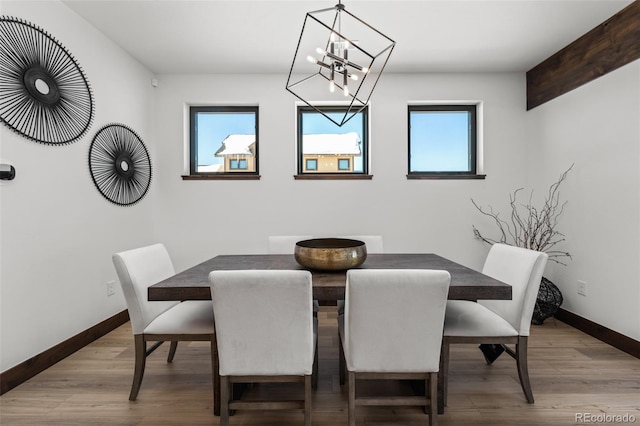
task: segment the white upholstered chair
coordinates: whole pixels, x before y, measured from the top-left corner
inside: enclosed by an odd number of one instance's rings
[[[221,425],[229,425],[229,410],[248,409],[258,410],[267,409],[303,409],[305,416],[305,425],[311,425],[311,398],[312,378],[317,358],[317,322],[312,313],[312,284],[310,272],[299,270],[245,270],[241,271],[214,271],[209,274],[214,309],[219,357],[219,370],[221,381]],[[277,400],[259,401],[229,400],[233,396],[230,387],[235,383],[256,383],[261,382],[304,382],[304,400],[288,401]]]
[[[268,236],[268,254],[294,254],[295,246],[298,241],[307,240],[313,238],[311,235],[279,235],[275,236]]]
[[[384,248],[383,239],[381,235],[350,235],[339,237],[342,238],[357,240],[364,242],[367,250],[367,254],[379,254],[384,253]],[[339,315],[344,314],[344,300],[342,299],[337,301],[337,310]]]
[[[489,344],[515,344],[515,350],[505,347],[508,353],[515,359],[522,389],[528,402],[533,404],[534,400],[529,379],[527,361],[527,343],[533,311],[542,277],[548,256],[544,253],[503,244],[493,244],[485,261],[482,272],[512,286],[512,300],[487,300],[475,302],[454,300],[447,303],[444,330],[440,384],[443,395],[438,411],[443,413],[447,394],[450,345],[460,343]]]
[[[214,397],[219,388],[217,353],[215,345],[214,320],[211,302],[207,301],[162,302],[147,300],[147,287],[176,274],[166,248],[161,243],[114,254],[112,258],[124,295],[131,322],[135,347],[135,369],[129,400],[136,400],[144,374],[146,359],[163,341],[172,341],[167,361],[172,363],[176,350],[178,341],[211,341],[211,360],[212,364]],[[214,398],[214,414],[219,412],[218,398]],[[147,341],[158,342],[147,350]]]
[[[439,369],[444,315],[450,280],[450,272],[431,270],[355,270],[347,271],[345,307],[344,315],[339,316],[340,343],[340,375],[344,374],[345,366],[348,374],[349,425],[355,425],[355,410],[357,406],[372,405],[409,405],[424,406],[429,415],[429,425],[437,424],[437,375]],[[425,384],[425,396],[419,396],[386,398],[360,397],[356,394],[356,381],[367,379],[394,379],[423,380]]]
[[[268,254],[294,254],[296,243],[304,240],[313,239],[313,235],[278,235],[276,236],[268,236]],[[316,317],[319,310],[319,302],[316,299],[313,306]]]

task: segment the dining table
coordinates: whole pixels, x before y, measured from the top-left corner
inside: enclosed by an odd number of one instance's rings
[[[232,255],[218,255],[153,285],[148,288],[148,301],[159,301],[211,300],[209,274],[212,270],[306,270],[295,259],[294,254],[236,254]],[[365,261],[357,269],[423,269],[446,270],[451,276],[448,299],[453,300],[480,300],[484,299],[507,300],[512,299],[512,289],[510,285],[433,253],[386,253],[382,254],[368,254]],[[346,271],[327,271],[311,270],[313,290],[313,297],[322,304],[333,304],[338,300],[345,299]],[[219,415],[219,387],[214,394],[214,414]],[[438,386],[438,398],[442,401],[444,389]],[[444,412],[444,404],[439,404],[438,411],[440,415]]]
[[[157,301],[211,300],[209,277],[210,271],[221,270],[305,270],[306,268],[297,263],[293,254],[235,254],[233,255],[218,255],[151,286],[148,289],[148,301]],[[368,254],[363,264],[357,269],[432,269],[449,271],[451,277],[448,300],[479,300],[483,299],[510,300],[512,296],[511,286],[472,269],[433,253],[386,253],[382,254]],[[344,299],[346,280],[346,271],[322,271],[312,270],[313,298],[324,303]]]

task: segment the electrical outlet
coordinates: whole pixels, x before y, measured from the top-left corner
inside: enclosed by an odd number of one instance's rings
[[[587,284],[585,281],[579,280],[577,282],[577,293],[584,296],[587,296]]]
[[[115,281],[112,280],[107,282],[107,296],[111,296],[115,294]]]

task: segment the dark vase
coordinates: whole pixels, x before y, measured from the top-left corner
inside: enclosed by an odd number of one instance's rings
[[[532,318],[532,324],[541,325],[547,318],[551,317],[556,313],[563,302],[563,296],[559,289],[550,281],[543,276],[540,286]]]

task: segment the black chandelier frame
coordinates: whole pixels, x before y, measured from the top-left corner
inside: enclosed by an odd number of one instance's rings
[[[306,14],[285,88],[300,100],[338,126],[342,126],[366,107],[395,46],[396,42],[372,26],[348,11],[340,0],[334,7],[311,11]],[[344,95],[340,102],[348,106],[341,119],[337,120],[326,114],[309,96],[316,96],[317,90],[304,93],[317,79],[324,84],[335,85]],[[304,46],[305,30],[318,25],[321,30],[327,32],[326,38],[320,45],[325,47],[316,49],[322,57],[314,61],[315,69],[310,74],[299,65],[305,61],[300,58],[310,52],[302,51],[309,46]],[[381,44],[378,49],[362,46],[359,41],[345,35],[349,31],[342,28],[343,16],[347,18],[362,31],[369,31]],[[332,46],[332,36],[349,46],[342,55],[334,53]],[[347,57],[347,49],[351,49],[359,55],[360,60],[354,61]],[[353,73],[361,75],[354,87],[351,77]],[[320,17],[335,12],[332,18],[324,21]],[[300,78],[300,74],[307,75]],[[374,70],[376,75],[372,75]]]

